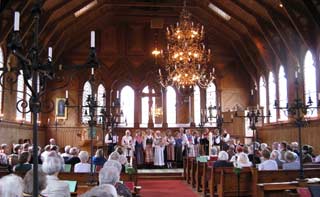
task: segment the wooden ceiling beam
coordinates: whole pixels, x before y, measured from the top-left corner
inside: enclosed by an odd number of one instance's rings
[[[319,29],[320,27],[320,14],[318,10],[317,11],[317,6],[319,6],[319,4],[320,6],[319,1],[317,5],[311,0],[302,0],[302,1],[307,9],[308,9],[313,19],[318,26]],[[285,1],[286,4],[289,2]]]
[[[255,27],[251,25],[246,21],[239,17],[233,12],[230,11],[226,8],[218,1],[214,3],[219,7],[223,8],[223,9],[227,14],[231,16],[232,20],[233,19],[244,26],[246,28],[247,34],[249,37],[249,38],[253,37],[257,37],[261,40],[265,39],[263,32],[262,33],[262,39],[261,37],[255,29]],[[257,49],[256,43],[251,39],[250,40],[255,47],[256,45],[256,49],[255,50],[259,53],[264,65],[268,67],[270,64],[270,63],[261,52],[261,51]],[[261,34],[261,29],[259,29],[259,26],[256,22],[258,29],[259,30]],[[255,16],[253,17],[255,21],[256,23]],[[242,9],[236,5],[239,9]],[[269,62],[269,64],[267,63]],[[231,2],[232,4],[232,1]]]
[[[271,10],[267,5],[264,8],[271,23],[276,30],[278,34],[283,42],[283,43],[290,55],[297,64],[299,66],[300,66],[300,62],[298,57],[297,54],[295,54],[290,45],[290,42],[285,38],[288,37],[284,35],[282,30],[281,27],[280,22],[278,20],[277,14]],[[261,0],[260,2],[263,4],[264,4]]]
[[[237,1],[233,1],[233,3],[248,14],[254,17],[254,20],[258,30],[261,34],[271,50],[272,50],[273,54],[283,66],[285,61],[279,56],[280,52],[275,49],[273,41],[268,37],[267,32],[263,24],[267,23],[264,18],[258,15],[248,8],[244,6]]]
[[[309,40],[309,39],[305,37],[303,33],[300,31],[303,27],[297,23],[298,19],[296,18],[292,12],[292,7],[290,6],[288,1],[284,0],[282,0],[283,8],[283,9],[285,12],[291,23],[299,36],[303,43],[306,47],[311,49],[316,50],[317,46],[316,43],[312,47],[312,44],[313,42]],[[309,38],[310,37],[314,36],[312,34],[308,34]],[[311,0],[310,2],[312,2]]]

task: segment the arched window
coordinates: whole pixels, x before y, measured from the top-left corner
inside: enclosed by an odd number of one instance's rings
[[[309,100],[309,98],[313,101],[312,106],[312,107],[316,107],[317,103],[316,88],[316,70],[314,64],[312,53],[309,51],[306,52],[304,63],[304,80],[305,100],[306,104]],[[317,115],[317,110],[315,109],[312,114],[308,114],[308,116],[312,117],[316,117]]]
[[[268,80],[269,100],[269,109],[271,113],[271,117],[269,119],[270,122],[276,122],[277,118],[276,109],[274,109],[274,102],[276,99],[276,86],[274,76],[272,72],[271,73],[270,71]]]
[[[266,88],[266,84],[264,78],[261,76],[259,80],[259,103],[261,107],[263,110],[264,115],[267,115],[267,99]]]
[[[21,73],[18,77],[17,82],[17,88],[16,103],[19,103],[19,105],[17,106],[19,110],[16,110],[16,120],[23,121],[21,120],[25,120],[24,119],[23,113],[20,112],[23,112],[23,108],[21,107],[21,103],[20,101],[24,99],[24,81],[23,76]]]
[[[106,105],[105,100],[105,94],[106,92],[104,87],[101,83],[98,87],[97,94],[97,106],[104,106]],[[100,114],[101,108],[102,107],[98,107],[97,110],[97,114]],[[97,121],[98,124],[100,124],[103,122]]]
[[[155,122],[155,114],[151,112],[154,112],[155,110],[155,96],[152,96],[156,93],[155,92],[153,88],[150,93],[149,88],[147,85],[143,90],[142,93],[142,112],[141,122],[143,125],[147,125],[148,124],[149,116],[149,98],[151,94],[152,99],[152,105],[150,113],[152,114],[153,122]]]
[[[91,96],[92,92],[92,88],[90,83],[88,81],[86,82],[85,82],[83,90],[82,99],[82,106],[87,106],[87,102],[86,102],[89,95]],[[89,119],[90,121],[89,112],[89,108],[87,107],[82,107],[82,123],[88,123]]]
[[[199,125],[199,124],[201,120],[201,112],[200,95],[200,90],[199,86],[195,86],[194,89],[194,121],[195,125]]]
[[[212,119],[209,118],[216,117],[217,111],[215,108],[212,112],[211,110],[211,115],[210,113],[209,109],[208,111],[209,106],[215,107],[217,105],[216,98],[216,88],[215,84],[211,82],[207,88],[206,91],[206,104],[207,112],[206,112],[208,119],[209,117],[208,121],[211,122],[216,122],[214,121],[216,120]],[[213,117],[210,117],[211,116]]]
[[[128,126],[132,127],[134,124],[134,108],[135,102],[134,97],[135,99],[135,93],[133,89],[129,86],[124,86],[121,91],[120,96],[121,109],[123,113],[123,117],[121,117],[121,122],[125,122],[127,125]]]
[[[3,110],[2,111],[3,99],[3,86],[2,88],[3,83],[3,76],[0,80],[1,80],[0,82],[2,85],[0,85],[0,114],[2,114]],[[0,68],[3,68],[4,66],[4,57],[2,48],[0,46]],[[2,75],[2,71],[0,71],[0,76]]]
[[[166,97],[166,101],[167,107],[166,105],[167,115],[167,122],[169,125],[172,124],[176,124],[176,93],[173,87],[169,86],[167,88]]]
[[[287,79],[285,74],[284,67],[281,65],[279,69],[278,79],[279,91],[279,106],[284,107],[286,106],[288,102],[287,93]],[[288,120],[288,118],[283,110],[280,110],[280,116],[279,120]]]

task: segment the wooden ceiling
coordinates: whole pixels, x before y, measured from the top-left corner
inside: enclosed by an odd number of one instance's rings
[[[320,21],[320,1],[314,0],[187,0],[187,6],[192,15],[193,20],[204,25],[206,34],[206,45],[213,50],[213,62],[217,68],[221,70],[225,67],[240,66],[244,68],[253,79],[269,70],[275,69],[280,64],[286,65],[288,56],[299,63],[300,47],[307,48],[313,51],[317,51],[317,37],[319,33]],[[58,60],[64,59],[74,48],[83,43],[89,43],[89,31],[121,23],[134,24],[146,24],[150,28],[150,21],[155,18],[163,20],[164,24],[160,33],[164,32],[165,27],[176,22],[183,5],[183,0],[97,0],[97,5],[79,17],[75,17],[74,13],[94,0],[43,0],[40,30],[43,55],[48,46],[53,46],[55,55]],[[30,13],[34,0],[24,1],[8,1],[0,0],[0,24],[1,30],[0,37],[1,45],[8,39],[13,23],[13,12],[17,10],[21,12],[21,35],[25,45],[32,41],[30,37],[32,18]],[[231,16],[231,20],[227,21],[219,16],[207,6],[212,3]]]

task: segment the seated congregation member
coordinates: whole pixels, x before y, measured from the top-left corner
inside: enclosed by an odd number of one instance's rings
[[[312,146],[306,145],[305,144],[302,148],[302,159],[303,163],[312,163],[313,160],[312,151],[313,153],[312,148],[313,150]]]
[[[131,197],[132,195],[130,191],[125,185],[120,183],[119,181],[120,177],[120,173],[117,168],[110,166],[106,166],[100,170],[99,175],[99,185],[109,184],[115,186],[117,193],[120,196],[127,197]]]
[[[3,197],[19,197],[23,196],[23,191],[24,185],[23,187],[23,182],[22,178],[16,175],[12,174],[5,176],[0,179],[0,196]]]
[[[17,165],[19,160],[17,159],[19,159],[18,155],[14,154],[12,154],[8,156],[8,163],[9,167],[8,169],[11,174],[13,171],[14,166]]]
[[[95,156],[93,158],[93,164],[97,166],[103,166],[103,165],[106,161],[106,159],[103,154],[103,149],[99,148],[101,149],[97,149]]]
[[[46,145],[44,148],[44,152],[41,153],[41,157],[42,163],[44,161],[47,156],[51,151],[50,148],[51,150],[51,146],[50,145]]]
[[[4,153],[0,153],[0,172],[9,172],[8,158],[6,154]]]
[[[65,164],[69,164],[74,165],[81,162],[79,157],[77,155],[78,151],[76,147],[73,147],[70,149],[70,153],[71,157],[66,161],[65,160]]]
[[[118,196],[116,191],[115,187],[109,184],[106,184],[102,185],[96,186],[91,189],[87,192],[80,196],[83,197],[116,197]]]
[[[63,165],[61,161],[61,157],[56,154],[58,153],[54,152],[51,152],[46,158],[42,164],[42,168],[43,172],[47,174],[47,187],[40,193],[43,195],[49,197],[69,197],[70,195],[69,187],[68,183],[59,180],[58,177],[59,172],[62,170]]]
[[[33,192],[33,168],[26,173],[26,174],[23,180],[24,184],[24,188],[23,193],[24,191],[23,197],[32,196]],[[46,175],[42,170],[40,167],[38,170],[38,191],[40,192],[46,188],[47,186],[47,180]]]
[[[80,151],[79,155],[80,161],[80,163],[75,164],[74,168],[74,172],[79,173],[85,173],[90,172],[90,167],[92,166],[88,163],[89,157],[89,155],[87,151]]]
[[[29,163],[32,164],[33,164],[33,154],[32,156],[33,152],[33,146],[30,146],[29,149],[30,156],[30,160]],[[38,164],[42,164],[41,155],[41,148],[42,147],[38,146]]]
[[[220,151],[218,155],[218,157],[217,162],[216,160],[213,164],[213,167],[233,167],[233,163],[232,163],[228,161],[229,157],[228,153],[224,151]]]
[[[265,150],[262,150],[263,161],[262,163],[258,165],[258,170],[262,171],[263,170],[278,170],[278,165],[276,161],[272,159],[270,159],[270,157],[271,155],[269,150],[267,149],[263,149]],[[274,154],[277,154],[276,150],[275,153],[273,150]]]
[[[250,167],[252,166],[252,162],[250,162],[248,157],[247,154],[246,154],[242,152],[240,153],[239,153],[236,160],[237,166],[242,167]]]
[[[284,162],[285,161],[283,161],[279,159],[280,155],[279,156],[280,152],[276,150],[273,150],[271,153],[270,159],[274,160],[277,164],[278,168],[281,169]]]
[[[16,172],[26,172],[30,170],[31,168],[32,170],[32,166],[29,162],[30,158],[30,153],[25,151],[26,152],[23,152],[19,155],[18,164],[14,166],[13,171]]]
[[[286,163],[283,163],[283,170],[296,170],[300,168],[300,163],[297,159],[297,155],[291,151],[287,151],[284,156]]]
[[[122,170],[122,166],[121,163],[115,160],[108,160],[108,161],[104,163],[103,168],[113,167],[117,169],[119,173],[120,174]]]
[[[65,162],[73,156],[70,154],[70,151],[71,147],[72,146],[68,145],[66,146],[65,146],[64,150],[65,152],[61,154],[61,156],[64,160]]]

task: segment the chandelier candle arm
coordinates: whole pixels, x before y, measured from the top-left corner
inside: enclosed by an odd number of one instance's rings
[[[91,31],[90,42],[90,46],[91,48],[95,48],[95,31]]]
[[[20,25],[20,13],[17,11],[15,11],[14,14],[14,31],[19,31],[20,27],[19,29]]]
[[[48,50],[48,61],[51,62],[52,62],[52,47],[49,47]]]

